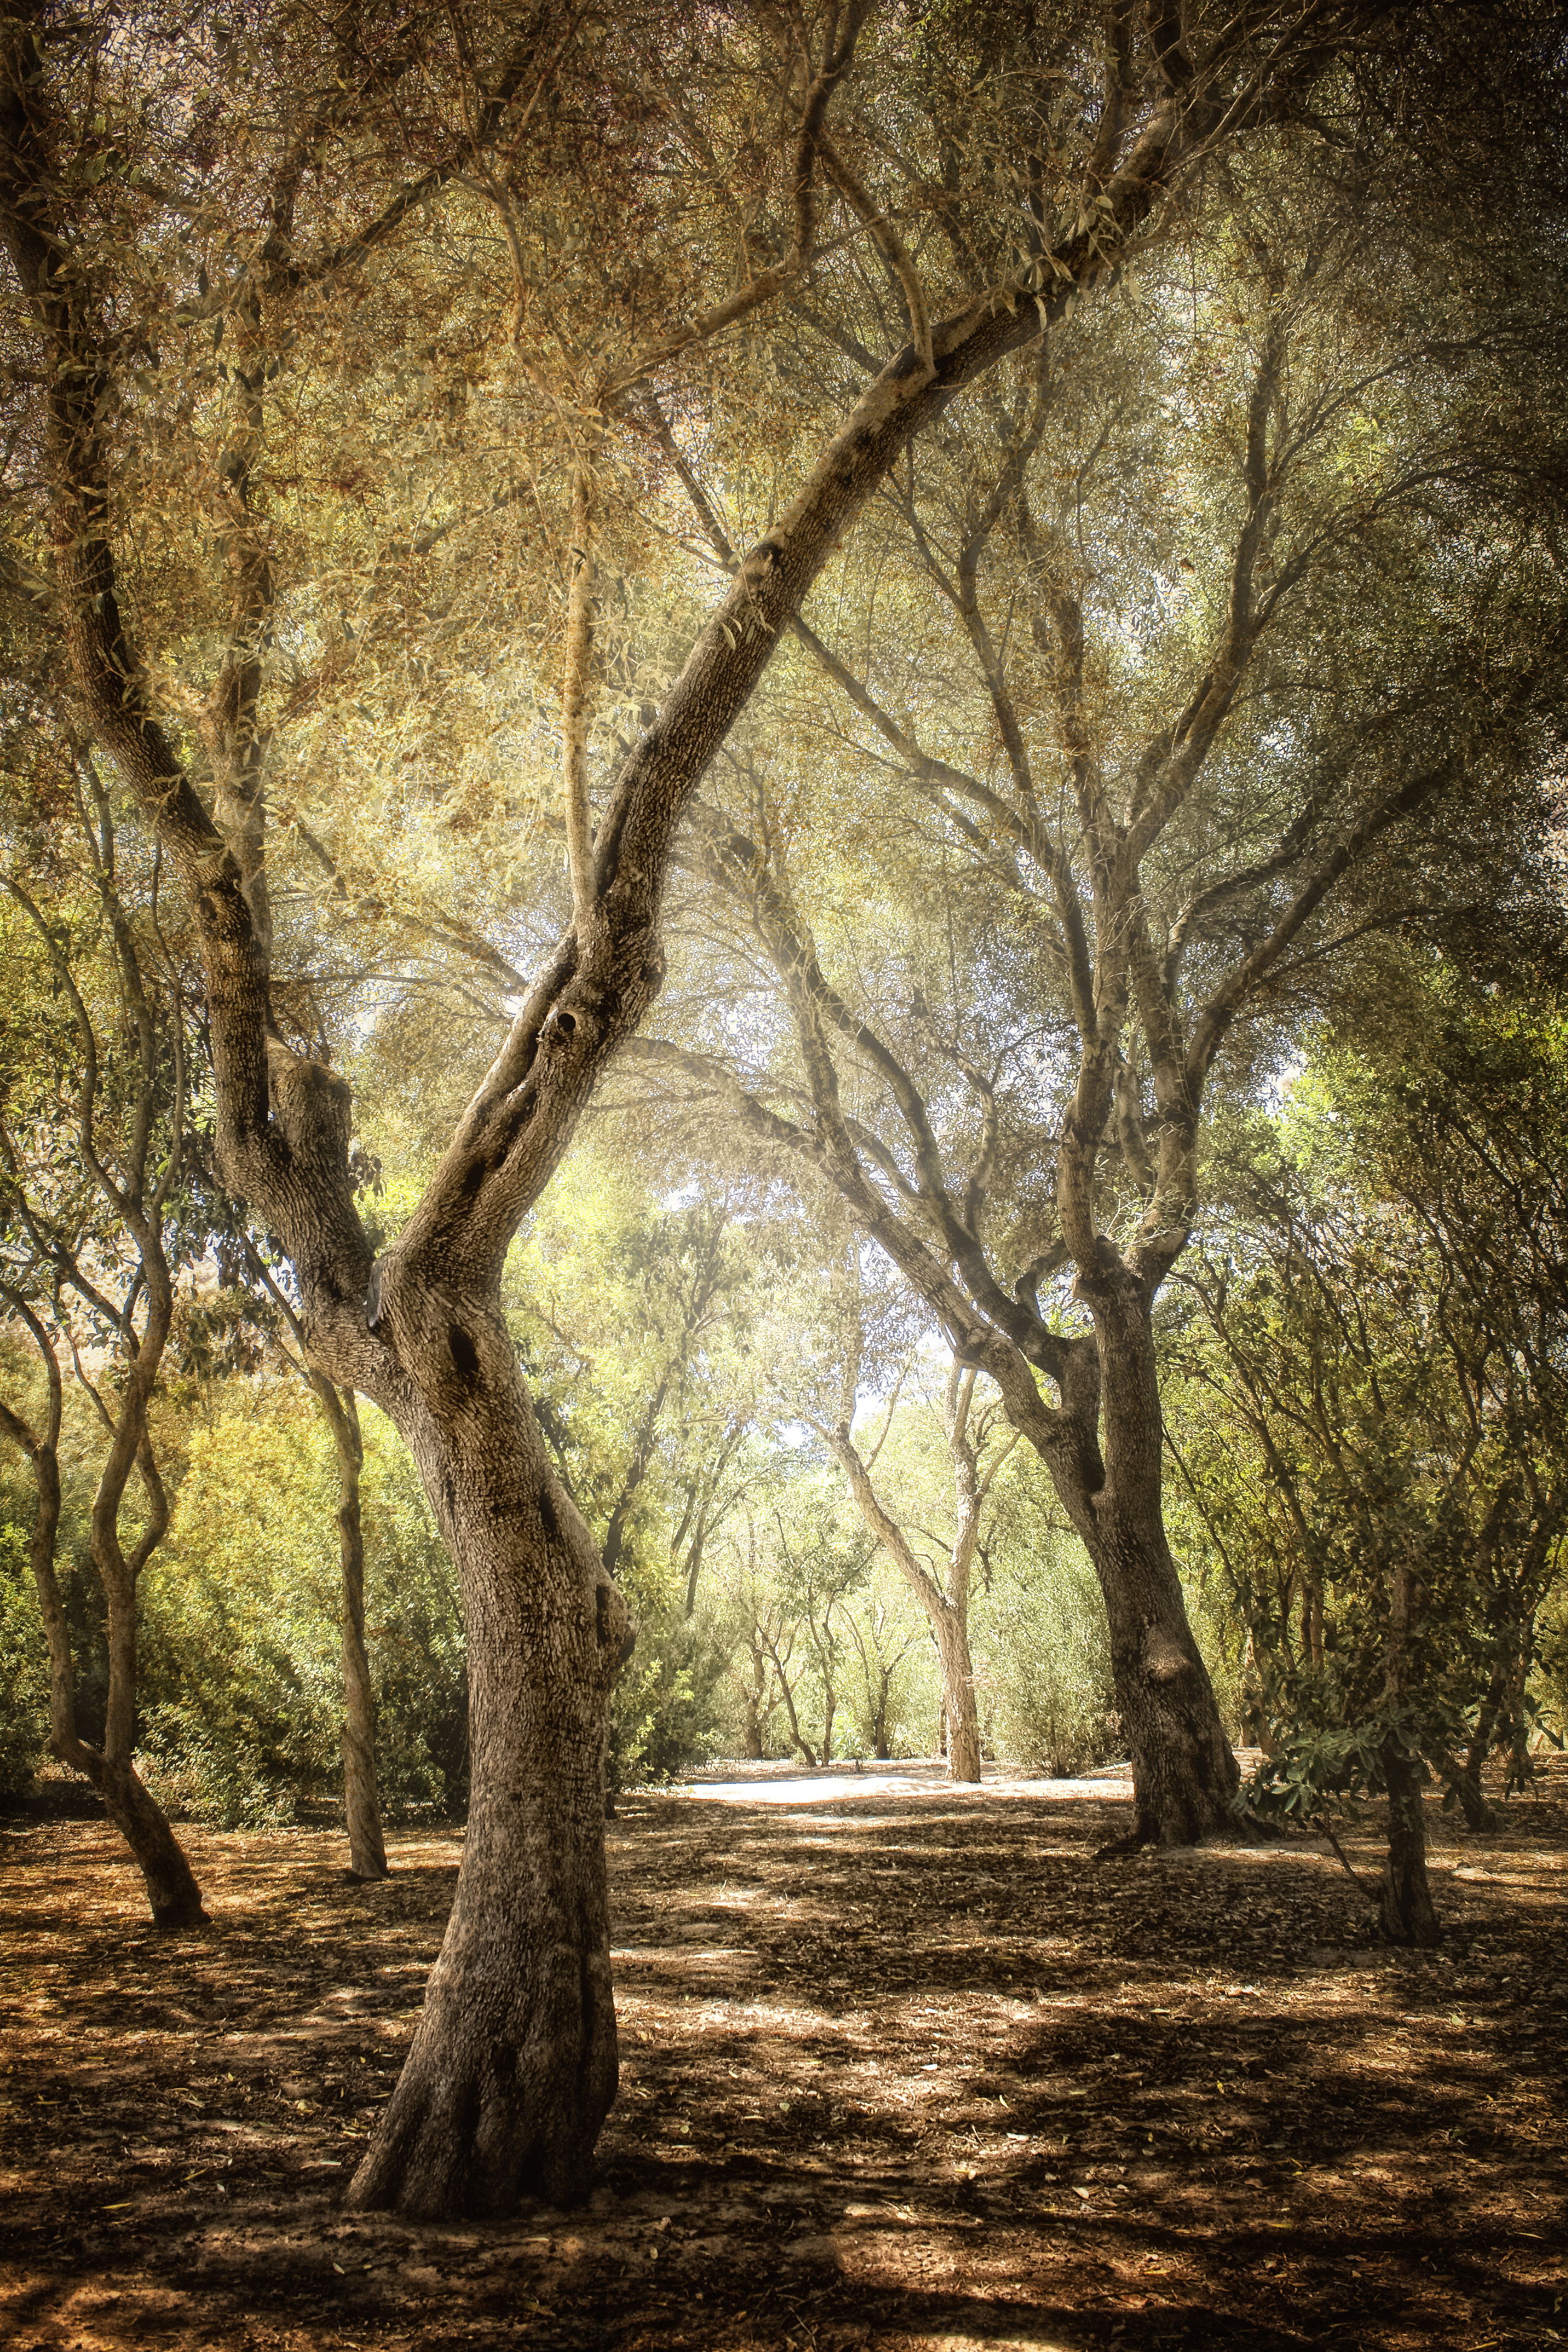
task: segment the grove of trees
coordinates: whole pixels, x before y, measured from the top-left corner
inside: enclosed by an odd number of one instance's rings
[[[1131,1761],[1131,1851],[1388,1807],[1384,1931],[1429,1943],[1422,1788],[1478,1820],[1565,1723],[1563,972],[1564,54],[1555,9],[1368,0],[745,0],[731,8],[515,5],[45,5],[0,27],[5,495],[0,531],[0,1773],[25,1788],[46,1747],[101,1797],[171,1933],[204,1921],[179,1820],[249,1825],[341,1805],[355,1874],[384,1872],[384,1815],[467,1817],[461,1878],[416,2034],[350,2200],[437,2217],[580,2198],[617,2078],[603,1822],[619,1788],[721,1752],[830,1763],[942,1748],[953,1776]]]

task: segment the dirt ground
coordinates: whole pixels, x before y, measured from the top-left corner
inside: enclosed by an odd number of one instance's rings
[[[25,2352],[152,2346],[300,2352],[500,2346],[727,2352],[980,2352],[1152,2347],[1466,2351],[1568,2342],[1568,2141],[1563,2095],[1568,1994],[1568,1772],[1560,1761],[1485,1839],[1433,1818],[1444,1951],[1419,1958],[1379,1949],[1341,1866],[1306,1844],[1091,1860],[1127,1819],[1117,1787],[1011,1782],[967,1796],[919,1774],[815,1783],[796,1776],[630,1799],[611,1834],[624,2078],[590,2205],[478,2228],[345,2216],[340,2194],[398,2065],[448,1905],[460,1844],[453,1835],[395,1835],[389,1883],[351,1884],[335,1834],[190,1834],[215,1927],[171,1944],[153,1936],[114,1836],[91,1820],[2,1821],[0,2340]]]

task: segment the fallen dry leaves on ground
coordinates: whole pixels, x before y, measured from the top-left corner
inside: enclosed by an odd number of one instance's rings
[[[54,1818],[5,1820],[2,2337],[20,2352],[111,2352],[131,2345],[299,2352],[503,2346],[707,2352],[979,2352],[1151,2347],[1460,2352],[1568,2341],[1563,2067],[1568,1997],[1568,1770],[1556,1761],[1537,1793],[1508,1803],[1496,1836],[1465,1836],[1434,1815],[1435,1879],[1448,1940],[1435,1958],[1382,1950],[1340,1866],[1301,1843],[1092,1861],[1126,1816],[1120,1800],[894,1787],[823,1802],[806,1783],[736,1804],[677,1792],[630,1799],[611,1832],[624,2076],[590,2205],[568,2215],[538,2207],[503,2226],[418,2225],[341,2211],[341,2190],[397,2069],[450,1898],[459,1839],[413,1832],[392,1838],[394,1878],[369,1888],[348,1882],[333,1833],[190,1834],[214,1928],[169,1943],[144,1927],[136,1879],[101,1822]]]

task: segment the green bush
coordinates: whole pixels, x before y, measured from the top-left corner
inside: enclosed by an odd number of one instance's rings
[[[150,1784],[174,1811],[225,1827],[268,1825],[291,1819],[300,1803],[340,1801],[342,1701],[336,1462],[330,1435],[305,1395],[268,1385],[249,1412],[230,1411],[195,1435],[170,1533],[144,1585],[142,1753]],[[367,1410],[362,1502],[366,1549],[366,1633],[377,1706],[377,1745],[384,1810],[390,1820],[414,1811],[460,1812],[466,1801],[466,1705],[463,1647],[454,1577],[407,1456],[382,1416]]]
[[[1089,1562],[1053,1549],[1041,1549],[1026,1563],[1011,1568],[975,1605],[973,1646],[983,1711],[996,1751],[1023,1767],[1066,1779],[1116,1757],[1121,1739],[1111,1687],[1109,1638],[1103,1601]]]
[[[721,1683],[726,1656],[705,1616],[687,1620],[671,1594],[660,1591],[658,1580],[628,1562],[623,1578],[637,1629],[637,1645],[612,1688],[605,1777],[611,1796],[626,1788],[667,1781],[707,1760],[718,1751],[722,1711]]]
[[[28,1787],[45,1749],[48,1733],[48,1668],[45,1633],[27,1561],[26,1535],[16,1527],[0,1526],[0,1798],[19,1795]]]

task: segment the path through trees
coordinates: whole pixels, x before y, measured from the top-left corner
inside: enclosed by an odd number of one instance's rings
[[[7,2050],[12,2216],[0,2291],[11,2341],[302,2352],[434,2343],[624,2352],[783,2352],[788,2345],[889,2352],[1196,2344],[1243,2352],[1355,2343],[1375,2352],[1479,2341],[1546,2346],[1563,2292],[1563,2163],[1552,2082],[1562,2055],[1568,1768],[1552,1763],[1539,1795],[1510,1801],[1487,1839],[1432,1822],[1448,1946],[1436,1958],[1377,1948],[1338,1866],[1305,1845],[1156,1853],[1098,1868],[1088,1857],[1127,1818],[1128,1792],[999,1782],[960,1796],[937,1778],[811,1780],[773,1768],[737,1805],[679,1792],[632,1797],[610,1843],[626,2081],[588,2209],[462,2227],[343,2212],[340,2190],[397,2070],[452,1895],[460,1840],[395,1831],[389,1882],[346,1883],[338,1832],[191,1836],[216,1933],[172,1948],[148,1933],[124,1850],[96,1822],[10,1819],[2,1836],[19,2026]]]

